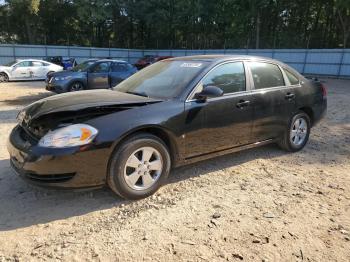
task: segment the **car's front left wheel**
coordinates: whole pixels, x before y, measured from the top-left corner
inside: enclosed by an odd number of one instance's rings
[[[161,139],[153,135],[145,133],[141,133],[133,136],[123,142],[113,153],[110,160],[107,177],[107,183],[112,190],[120,196],[126,199],[139,199],[147,197],[155,193],[166,180],[169,174],[171,165],[171,160],[168,148]]]
[[[84,90],[84,86],[81,82],[77,81],[75,82],[73,82],[69,87],[69,91],[71,92],[80,91]]]
[[[0,73],[0,82],[8,82],[9,80],[9,79],[6,73]]]

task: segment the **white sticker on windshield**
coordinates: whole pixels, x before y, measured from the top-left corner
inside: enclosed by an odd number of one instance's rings
[[[184,63],[180,66],[183,67],[185,67],[190,68],[188,67],[193,68],[197,68],[201,67],[202,63]]]

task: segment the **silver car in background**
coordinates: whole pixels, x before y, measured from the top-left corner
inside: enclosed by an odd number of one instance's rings
[[[62,71],[64,67],[45,61],[41,60],[29,59],[19,60],[11,62],[3,66],[0,66],[0,82],[4,82],[18,80],[44,80],[48,74],[53,72]]]

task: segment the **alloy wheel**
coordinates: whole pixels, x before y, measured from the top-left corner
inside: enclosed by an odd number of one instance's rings
[[[2,74],[4,73],[0,74],[0,82],[7,82],[8,81],[8,77],[4,74]]]
[[[143,147],[138,149],[131,154],[126,162],[124,169],[124,178],[126,182],[129,187],[135,190],[144,190],[149,188],[154,185],[161,175],[163,168],[163,162],[162,157],[158,150],[152,147]]]
[[[83,87],[81,83],[77,82],[75,83],[73,83],[70,90],[73,92],[75,91],[79,91],[83,90]]]
[[[298,146],[299,146],[304,143],[305,140],[307,135],[308,129],[308,125],[305,119],[301,117],[296,119],[295,119],[290,132],[290,141],[293,145]]]

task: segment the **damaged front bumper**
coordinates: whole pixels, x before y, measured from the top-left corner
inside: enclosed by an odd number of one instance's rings
[[[10,135],[7,146],[10,156],[11,165],[16,172],[21,177],[28,181],[38,185],[47,186],[58,188],[78,188],[97,187],[105,185],[109,152],[109,148],[96,148],[94,145],[82,147],[62,148],[44,148],[39,146],[26,138],[25,132],[21,126],[17,126],[13,130]]]

